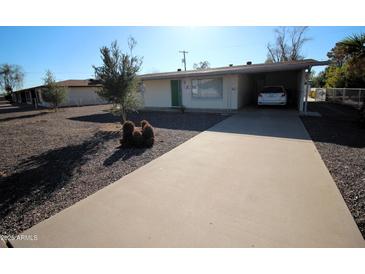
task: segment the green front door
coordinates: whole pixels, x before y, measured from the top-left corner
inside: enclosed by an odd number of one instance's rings
[[[181,94],[181,81],[179,80],[171,80],[171,104],[173,107],[177,107],[182,105]]]

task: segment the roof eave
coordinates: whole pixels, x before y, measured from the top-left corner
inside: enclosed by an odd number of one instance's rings
[[[228,68],[217,71],[212,70],[202,71],[191,71],[185,72],[185,71],[161,73],[159,74],[146,74],[138,77],[142,80],[152,80],[175,79],[179,79],[189,77],[215,76],[223,75],[242,74],[259,73],[263,73],[271,71],[280,71],[297,70],[306,69],[315,66],[323,66],[331,64],[329,61],[316,61],[310,62],[294,64],[286,64],[284,63],[275,65],[249,66],[241,66],[234,68]]]
[[[85,88],[92,87],[99,88],[103,86],[101,85],[90,85],[86,86],[78,85],[68,85],[64,86],[60,85],[63,87],[68,88],[78,87]],[[30,90],[43,88],[45,86],[43,85],[39,86],[37,86],[24,89],[13,91],[16,92],[28,91]]]

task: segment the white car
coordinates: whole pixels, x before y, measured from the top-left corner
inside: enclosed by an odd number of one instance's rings
[[[286,105],[287,103],[287,93],[283,86],[266,86],[259,92],[258,99],[258,105]]]

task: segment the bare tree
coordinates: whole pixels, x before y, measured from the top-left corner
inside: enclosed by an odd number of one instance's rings
[[[14,89],[19,88],[22,86],[24,77],[24,73],[22,68],[18,65],[4,64],[0,66],[0,88],[4,90],[8,93],[12,93]]]
[[[281,27],[276,29],[275,28],[275,33],[276,37],[274,46],[270,43],[267,44],[268,53],[266,62],[271,63],[282,62],[294,60],[301,60],[305,58],[301,53],[302,48],[305,42],[311,39],[305,37],[305,33],[309,27],[295,27],[291,28]]]
[[[210,63],[207,61],[202,61],[198,63],[194,63],[193,68],[197,70],[201,70],[210,68]]]

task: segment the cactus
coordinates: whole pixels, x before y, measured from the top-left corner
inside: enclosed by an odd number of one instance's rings
[[[143,140],[142,132],[140,131],[141,130],[135,129],[132,136],[132,144],[136,147],[141,148],[139,147],[143,147],[144,143],[144,138]]]
[[[132,140],[133,134],[135,127],[134,123],[131,121],[126,121],[123,125],[123,131],[122,136],[123,136],[122,140],[120,140],[121,145],[124,146],[129,146],[132,144]]]
[[[142,131],[145,125],[149,125],[149,122],[147,120],[143,120],[140,122]]]
[[[144,141],[144,145],[147,147],[152,147],[154,143],[154,138],[155,136],[153,127],[147,122],[149,121],[143,120],[141,123],[141,125],[143,121],[142,134]]]
[[[123,125],[123,137],[120,141],[122,147],[128,147],[132,146],[140,148],[143,147],[152,147],[154,144],[154,138],[155,136],[153,127],[151,126],[147,120],[143,120],[140,122],[141,126],[141,131],[140,129],[135,127],[134,123],[131,121],[126,121]]]
[[[154,145],[154,138],[150,138],[148,139],[144,139],[144,146],[150,148]]]

